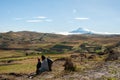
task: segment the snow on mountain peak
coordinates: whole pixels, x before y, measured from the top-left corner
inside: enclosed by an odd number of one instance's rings
[[[75,35],[75,33],[80,34],[93,34],[93,32],[87,29],[83,28],[78,28],[78,29],[68,32],[70,33],[74,33]]]
[[[120,34],[120,33],[115,33],[103,32],[98,32],[84,28],[78,28],[78,29],[68,32],[60,32],[55,34],[58,34],[67,35],[80,34],[94,34],[107,35],[111,35],[116,34],[116,35]]]

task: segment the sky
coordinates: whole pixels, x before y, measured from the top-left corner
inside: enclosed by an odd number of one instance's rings
[[[68,32],[76,29],[80,27],[83,28],[84,28],[98,32],[99,32],[120,33],[120,0],[0,0],[0,32],[15,31],[28,31],[45,32],[49,33],[54,32]]]

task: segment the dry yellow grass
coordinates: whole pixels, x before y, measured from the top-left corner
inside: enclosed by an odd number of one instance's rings
[[[1,56],[1,57],[0,62],[0,73],[12,73],[10,72],[19,73],[24,73],[29,74],[27,73],[35,72],[37,62],[37,58],[40,57],[41,59],[41,55],[26,56],[13,58],[10,56],[17,56],[21,53],[18,53],[14,51],[2,51]],[[47,57],[49,57],[53,60],[56,60],[54,59],[65,57],[70,56],[70,54],[43,54]],[[10,63],[6,63],[6,61],[9,61],[7,60],[12,60],[12,62]],[[11,57],[9,58],[2,58],[4,57]],[[1,62],[1,61],[5,61],[3,62]],[[21,54],[23,54],[22,52]]]
[[[0,58],[10,57],[15,56],[23,56],[23,53],[19,52],[20,51],[10,50],[11,51],[5,50],[0,50]]]

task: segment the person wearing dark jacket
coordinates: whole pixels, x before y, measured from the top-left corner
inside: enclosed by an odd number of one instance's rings
[[[40,58],[38,58],[38,62],[36,66],[36,74],[39,74],[39,70],[41,66]]]
[[[49,71],[52,71],[52,65],[53,61],[49,58],[47,58],[49,69]]]
[[[48,71],[52,71],[51,67],[52,69],[52,65],[53,61],[51,59],[47,58],[43,55],[41,57],[42,61],[41,63],[39,58],[38,61],[37,68],[36,73],[37,74],[41,74],[43,72]]]

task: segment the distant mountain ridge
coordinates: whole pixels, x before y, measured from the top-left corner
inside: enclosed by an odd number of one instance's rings
[[[1,33],[0,34],[0,48],[5,48],[9,49],[10,48],[15,49],[19,48],[17,49],[24,49],[22,48],[27,49],[25,48],[29,49],[33,48],[32,49],[42,48],[40,47],[45,48],[49,48],[53,46],[55,44],[62,43],[62,42],[66,44],[64,45],[71,45],[73,46],[85,41],[91,40],[92,41],[97,40],[99,39],[103,41],[103,42],[106,41],[109,43],[110,42],[116,42],[120,40],[120,35],[105,35],[93,34],[92,35],[90,31],[86,32],[83,32],[87,34],[79,34],[75,35],[77,34],[71,35],[73,34],[67,35],[56,34],[50,33],[42,33],[27,31],[14,32],[10,31],[11,32]],[[82,29],[77,30],[79,31]],[[108,39],[109,37],[109,41]],[[101,41],[100,43],[102,43]]]
[[[120,33],[116,33],[108,32],[100,32],[92,30],[91,30],[84,28],[78,28],[78,29],[67,32],[60,32],[55,34],[69,35],[74,35],[78,34],[76,35],[83,34],[88,34],[101,35],[120,35]]]

